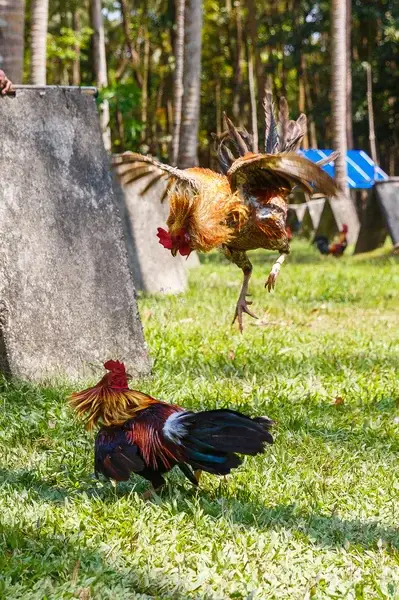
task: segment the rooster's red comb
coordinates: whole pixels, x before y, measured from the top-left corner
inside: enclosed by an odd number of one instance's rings
[[[109,360],[104,363],[104,368],[112,372],[126,373],[125,365],[122,362],[113,360]]]
[[[157,236],[159,239],[159,243],[165,248],[171,250],[173,247],[172,239],[170,233],[165,230],[161,228],[157,228]]]

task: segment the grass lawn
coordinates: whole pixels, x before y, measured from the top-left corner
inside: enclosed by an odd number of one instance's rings
[[[192,409],[230,407],[255,415],[269,415],[277,422],[275,443],[263,456],[249,459],[224,482],[206,474],[197,493],[177,471],[168,477],[169,487],[155,502],[145,502],[138,496],[148,485],[138,477],[116,487],[93,479],[93,438],[75,421],[64,401],[69,385],[37,387],[24,383],[0,382],[0,598],[10,600],[105,599],[253,599],[399,599],[399,298],[399,271],[397,259],[383,251],[367,256],[346,256],[341,260],[320,256],[304,242],[294,242],[292,255],[283,267],[275,292],[269,295],[263,288],[272,254],[255,253],[252,289],[257,323],[246,317],[244,336],[230,325],[241,280],[240,271],[215,254],[204,257],[205,263],[190,273],[190,289],[183,297],[141,297],[140,307],[149,348],[154,361],[153,378],[136,383],[142,390]]]

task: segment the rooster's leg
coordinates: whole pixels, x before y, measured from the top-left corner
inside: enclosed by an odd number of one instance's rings
[[[252,270],[252,266],[250,270],[243,270],[244,276],[244,280],[236,307],[234,317],[232,323],[233,325],[237,318],[239,325],[239,329],[242,334],[243,328],[243,322],[242,318],[243,312],[254,318],[257,319],[256,315],[250,311],[248,307],[252,304],[252,301],[247,301],[248,289],[249,281],[251,276]]]
[[[141,474],[148,480],[150,481],[151,487],[145,492],[140,496],[144,500],[148,500],[154,497],[158,493],[159,493],[165,484],[165,480],[160,473],[151,469],[146,468],[146,473],[142,472]]]
[[[281,254],[277,260],[273,265],[267,280],[265,284],[265,288],[268,288],[269,293],[275,287],[276,281],[282,265],[286,257],[286,254]]]
[[[141,499],[146,501],[151,499],[153,498],[155,494],[157,494],[161,491],[162,487],[155,488],[151,486],[151,487],[140,495]]]
[[[227,247],[223,247],[223,252],[228,259],[242,269],[244,278],[238,301],[236,307],[232,324],[237,320],[238,320],[240,332],[243,332],[243,324],[242,315],[245,313],[256,319],[256,315],[250,311],[248,307],[253,303],[247,300],[249,282],[252,272],[252,265],[247,256],[245,251],[234,250]]]

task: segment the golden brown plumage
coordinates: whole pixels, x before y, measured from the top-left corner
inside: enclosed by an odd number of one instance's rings
[[[306,131],[306,118],[303,114],[295,121],[289,120],[286,99],[281,99],[278,124],[275,118],[271,93],[267,91],[264,102],[265,120],[265,154],[252,152],[252,136],[245,130],[237,130],[226,116],[227,129],[217,141],[217,152],[222,174],[196,167],[183,170],[163,164],[154,159],[133,153],[114,156],[114,164],[123,184],[127,185],[143,177],[149,178],[144,191],[160,180],[165,179],[165,191],[160,201],[168,197],[170,210],[167,222],[168,232],[158,229],[159,242],[175,255],[179,250],[182,255],[187,255],[193,250],[207,252],[214,248],[220,248],[227,258],[243,270],[244,279],[235,314],[242,332],[242,312],[255,316],[249,311],[246,299],[252,266],[246,254],[248,250],[262,248],[279,251],[281,255],[273,266],[266,284],[269,290],[273,288],[282,263],[289,252],[289,242],[286,229],[286,220],[288,208],[287,197],[294,187],[298,186],[311,194],[315,188],[326,195],[334,195],[336,189],[333,181],[319,166],[295,153]]]
[[[139,391],[129,389],[127,383],[127,376],[123,362],[109,360],[103,366],[110,371],[99,382],[96,386],[72,394],[68,400],[70,405],[80,417],[85,417],[87,430],[92,430],[99,421],[105,426],[113,426],[120,425],[134,416],[135,413],[157,401],[150,396]]]

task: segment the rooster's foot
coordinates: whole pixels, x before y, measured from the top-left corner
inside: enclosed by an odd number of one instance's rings
[[[285,259],[285,255],[284,254],[279,257],[279,258],[273,265],[267,280],[265,284],[265,289],[266,287],[270,293],[272,289],[274,289],[276,284],[277,278],[280,272],[281,266]]]
[[[239,329],[242,334],[243,330],[243,323],[242,316],[244,312],[253,318],[257,319],[258,317],[253,313],[249,310],[248,306],[252,304],[252,301],[247,301],[245,296],[239,298],[236,308],[232,324],[234,324],[237,318],[239,325]]]
[[[271,271],[265,284],[265,289],[266,287],[270,293],[275,287],[277,279],[280,269],[280,265],[278,265],[278,270],[274,265]]]
[[[162,488],[162,486],[158,488],[156,488],[156,489],[152,487],[147,490],[141,494],[140,493],[140,498],[145,501],[153,499],[156,495],[158,493],[159,493]]]

